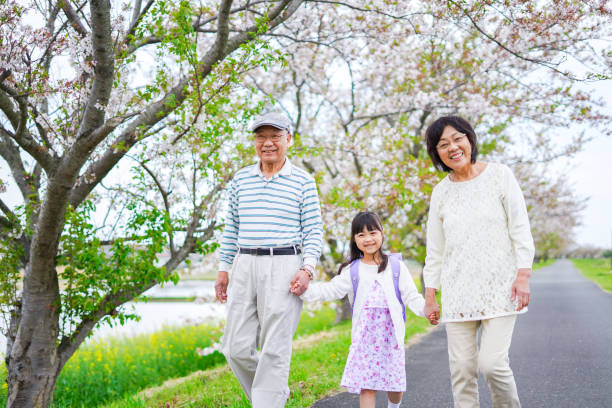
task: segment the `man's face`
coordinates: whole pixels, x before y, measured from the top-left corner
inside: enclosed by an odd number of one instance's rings
[[[254,137],[256,152],[263,164],[268,165],[282,164],[284,162],[291,137],[291,135],[288,131],[275,128],[271,126],[260,126],[254,133]]]

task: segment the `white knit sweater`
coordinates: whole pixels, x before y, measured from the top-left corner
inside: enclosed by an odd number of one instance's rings
[[[478,320],[518,313],[516,301],[511,302],[511,288],[519,268],[531,268],[534,254],[534,246],[525,204],[521,190],[511,170],[505,165],[488,163],[482,173],[474,179],[462,182],[452,182],[447,175],[433,190],[427,227],[427,254],[423,274],[426,287],[441,289],[442,322]]]

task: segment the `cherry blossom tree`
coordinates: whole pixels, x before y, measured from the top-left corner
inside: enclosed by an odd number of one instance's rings
[[[423,135],[425,127],[440,114],[461,114],[476,125],[482,157],[507,163],[516,169],[526,194],[539,255],[566,246],[582,206],[563,185],[563,178],[550,177],[548,164],[556,158],[572,156],[589,137],[583,131],[591,127],[609,135],[606,123],[610,120],[600,102],[580,89],[579,83],[609,77],[609,48],[594,47],[599,39],[610,39],[610,6],[601,2],[448,2],[367,4],[362,7],[344,3],[330,9],[314,1],[290,23],[272,35],[288,52],[287,67],[272,68],[273,75],[250,74],[251,81],[265,94],[271,94],[293,119],[301,164],[317,177],[322,200],[326,245],[321,260],[322,270],[331,278],[346,255],[350,220],[356,210],[367,209],[377,211],[385,222],[388,247],[423,263],[425,252],[425,227],[429,196],[439,178],[427,157]],[[580,129],[576,137],[560,142],[556,134],[576,124]],[[340,319],[351,316],[345,301]]]
[[[54,386],[62,367],[100,320],[132,318],[120,306],[157,283],[177,278],[172,272],[192,251],[206,252],[215,248],[210,240],[217,225],[216,210],[221,190],[238,166],[253,155],[237,134],[261,106],[249,102],[249,89],[239,85],[244,71],[280,62],[282,55],[268,46],[262,38],[292,16],[302,1],[219,1],[199,2],[155,0],[128,2],[102,0],[46,2],[6,0],[0,4],[0,155],[10,168],[12,180],[19,188],[22,204],[12,208],[1,201],[0,305],[7,324],[8,407],[46,407],[51,403]],[[157,258],[165,247],[170,251],[170,259],[161,265]],[[100,207],[108,209],[105,216],[96,215]]]

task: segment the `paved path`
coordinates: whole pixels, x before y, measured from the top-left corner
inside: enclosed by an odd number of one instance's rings
[[[612,408],[612,296],[586,279],[575,269],[570,261],[563,260],[535,272],[531,280],[532,299],[528,312],[518,318],[510,354],[510,358],[523,408]],[[447,355],[445,329],[437,328],[406,352],[407,382],[408,386],[401,406],[407,408],[435,408],[452,407],[452,402]],[[358,407],[359,397],[345,392],[314,403],[313,407],[323,408]],[[492,407],[491,400],[485,381],[479,377],[481,408]],[[386,395],[378,393],[377,407],[386,407]]]

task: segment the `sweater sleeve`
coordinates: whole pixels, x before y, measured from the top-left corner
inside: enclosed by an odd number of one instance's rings
[[[440,288],[440,279],[443,257],[445,246],[445,240],[441,216],[439,213],[439,194],[435,187],[430,202],[427,225],[426,242],[426,254],[425,265],[423,269],[423,277],[426,288],[433,288],[437,290]]]
[[[311,282],[305,292],[299,297],[305,301],[329,301],[343,298],[346,295],[352,290],[352,285],[350,275],[350,267],[348,266],[343,269],[341,273],[328,282]]]
[[[508,225],[508,231],[514,248],[517,264],[517,268],[531,268],[532,266],[535,250],[533,238],[531,233],[527,210],[523,194],[515,177],[510,168],[504,165],[504,182],[503,203],[506,213]]]
[[[422,295],[419,293],[408,268],[403,261],[400,265],[401,270],[399,282],[400,293],[404,304],[415,314],[419,316],[424,316],[424,311],[425,301]]]

